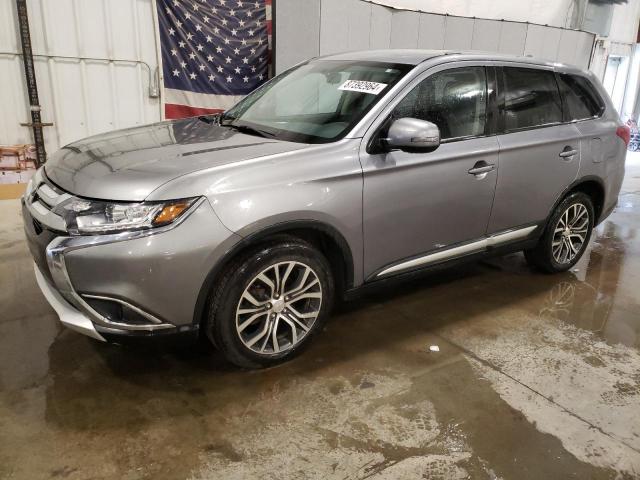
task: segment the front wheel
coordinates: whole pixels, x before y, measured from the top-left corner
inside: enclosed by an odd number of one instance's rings
[[[268,367],[290,359],[302,349],[320,329],[331,308],[334,292],[334,284],[329,265],[324,256],[308,243],[291,237],[283,237],[252,250],[228,267],[216,286],[210,302],[209,313],[205,327],[207,336],[222,352],[229,361],[239,366],[250,368]]]
[[[554,273],[568,270],[576,264],[583,254],[587,246],[594,224],[594,211],[593,204],[589,196],[582,192],[576,192],[564,199],[556,208],[537,246],[530,250],[525,251],[525,256],[529,264],[547,273]]]

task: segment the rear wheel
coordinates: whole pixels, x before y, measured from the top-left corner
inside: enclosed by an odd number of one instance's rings
[[[564,199],[556,208],[537,246],[530,250],[525,251],[525,256],[529,264],[547,273],[552,273],[566,271],[576,264],[586,249],[594,225],[594,211],[593,204],[589,196],[582,192],[576,192]]]
[[[282,237],[249,252],[229,267],[215,288],[210,305],[206,328],[207,335],[231,362],[239,366],[251,368],[267,367],[292,358],[302,349],[321,328],[332,305],[334,284],[329,265],[324,256],[308,243],[289,237]]]

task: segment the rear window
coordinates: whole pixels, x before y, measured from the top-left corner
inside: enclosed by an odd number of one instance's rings
[[[564,104],[564,121],[573,121],[586,119],[600,116],[604,110],[604,104],[592,85],[586,78],[574,75],[564,74],[559,74],[558,78]]]
[[[504,122],[506,131],[512,131],[554,124],[562,122],[562,105],[554,73],[550,71],[535,69],[507,67],[503,69],[505,94],[503,113]]]

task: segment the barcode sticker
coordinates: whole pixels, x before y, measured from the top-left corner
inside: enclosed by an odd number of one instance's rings
[[[346,80],[339,88],[339,90],[353,91],[357,92],[366,93],[377,95],[383,90],[384,90],[387,84],[375,82],[368,81],[352,80]]]

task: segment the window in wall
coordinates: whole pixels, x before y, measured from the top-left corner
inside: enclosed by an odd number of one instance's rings
[[[592,86],[586,78],[578,76],[565,74],[559,74],[559,85],[561,90],[565,108],[564,117],[565,121],[581,120],[598,116],[603,112],[604,105]]]
[[[558,123],[562,122],[562,114],[561,101],[556,82],[554,73],[550,71],[535,69],[507,67],[503,69],[504,73],[505,103],[503,111],[506,131],[510,131]]]
[[[432,122],[439,127],[442,139],[477,136],[485,134],[485,127],[487,104],[485,67],[468,67],[442,71],[434,74],[423,81],[418,85],[397,105],[392,114],[395,119],[408,117],[420,119]]]

